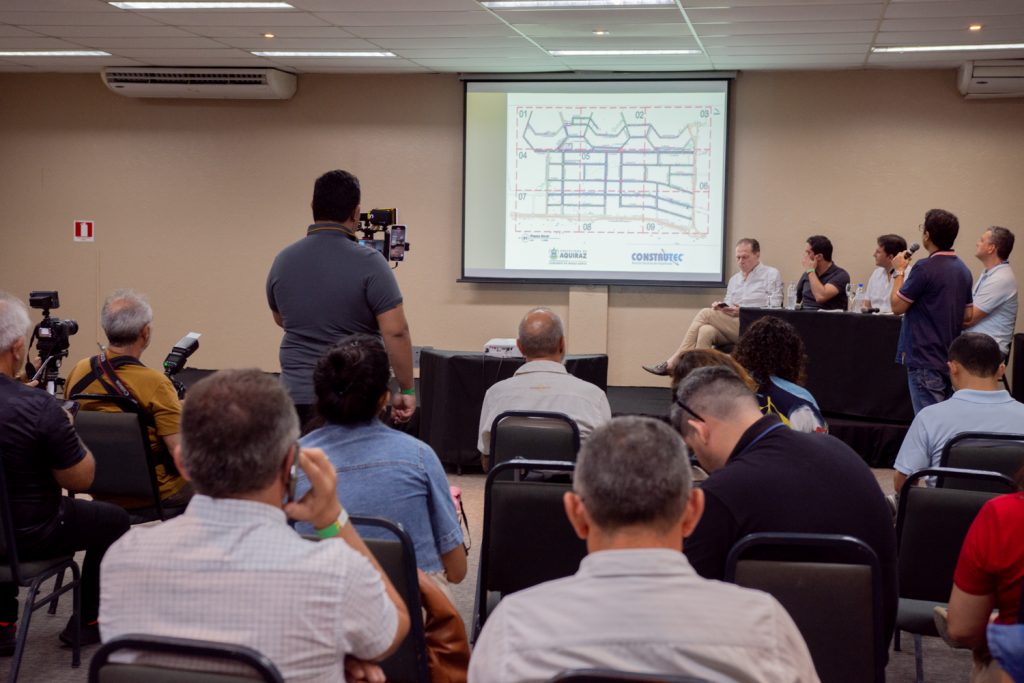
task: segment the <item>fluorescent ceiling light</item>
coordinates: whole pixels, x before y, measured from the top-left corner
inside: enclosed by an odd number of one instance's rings
[[[140,1],[112,1],[108,3],[121,9],[132,10],[160,10],[193,9],[294,9],[294,6],[286,2],[274,1],[212,1],[208,2],[194,1]]]
[[[905,53],[928,52],[967,51],[1010,50],[1019,50],[1024,49],[1024,43],[1010,43],[1008,44],[991,44],[955,45],[911,46],[883,47],[873,47],[871,52],[878,53]]]
[[[21,51],[0,51],[0,57],[104,57],[111,56],[111,53],[98,50],[55,50],[47,51],[39,50],[35,51],[27,50]]]
[[[553,56],[635,56],[658,55],[693,55],[702,54],[701,50],[695,49],[637,49],[635,50],[624,49],[620,50],[548,50],[549,54]]]
[[[485,7],[492,9],[551,9],[587,7],[592,8],[605,7],[609,8],[624,7],[632,7],[675,6],[675,0],[489,0],[480,3]]]
[[[304,58],[363,58],[367,57],[386,58],[391,58],[396,57],[395,53],[383,51],[370,52],[366,51],[252,51],[251,54],[262,57],[281,57]]]

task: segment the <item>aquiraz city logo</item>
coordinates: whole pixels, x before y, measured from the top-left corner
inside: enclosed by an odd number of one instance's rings
[[[670,252],[663,250],[658,251],[636,252],[631,253],[631,263],[634,265],[669,265],[678,266],[682,265],[684,254],[681,252]]]
[[[587,250],[583,249],[566,249],[552,248],[549,252],[549,264],[554,265],[586,265],[588,254]]]

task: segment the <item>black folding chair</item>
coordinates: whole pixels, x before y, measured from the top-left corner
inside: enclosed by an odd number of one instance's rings
[[[142,680],[148,683],[250,683],[256,678],[267,683],[284,683],[284,679],[274,664],[265,656],[251,648],[234,644],[138,634],[130,634],[112,639],[101,646],[90,663],[88,683],[137,683]],[[128,663],[111,661],[115,655],[126,655],[129,651],[137,656]]]
[[[580,436],[577,424],[567,414],[545,411],[504,411],[492,421],[490,436],[490,463],[492,468],[498,464],[515,459],[575,462],[580,445]]]
[[[505,473],[514,470],[572,473],[575,467],[573,462],[515,460],[496,465],[489,471],[485,485],[483,529],[472,633],[474,643],[489,614],[503,596],[546,581],[574,574],[586,553],[586,545],[575,533],[564,512],[563,499],[564,493],[571,490],[571,483],[536,481],[512,481],[502,478]]]
[[[965,432],[955,436],[944,445],[940,460],[940,467],[947,467],[998,472],[1012,479],[1024,465],[1024,434],[1003,434],[980,432]],[[971,488],[975,490],[1003,491],[1001,483],[994,484],[980,480],[954,478],[948,481],[940,479],[938,485],[945,487]]]
[[[1012,493],[1017,489],[1010,479],[1000,473],[950,468],[928,468],[914,473],[908,477],[900,492],[896,524],[898,564],[899,602],[893,648],[900,651],[900,630],[914,634],[917,683],[923,682],[923,663],[921,635],[939,636],[933,617],[933,607],[947,604],[953,584],[953,576],[963,542],[969,528],[980,509],[987,501],[1001,493]],[[992,488],[1002,487],[1001,491],[966,490],[951,483],[957,479],[990,484]],[[933,488],[916,484],[926,477],[935,477],[948,486]]]
[[[364,541],[406,604],[411,623],[409,632],[397,651],[380,663],[389,682],[400,683],[431,683],[423,621],[414,544],[412,540],[399,524],[381,518],[352,516],[349,521],[356,526],[383,528],[393,535],[394,539],[383,539],[365,538]]]
[[[28,632],[31,615],[37,610],[51,603],[55,604],[58,597],[69,590],[73,593],[72,629],[73,633],[72,667],[80,666],[80,571],[71,554],[42,560],[20,561],[16,543],[14,522],[11,513],[9,495],[3,463],[2,454],[0,454],[0,523],[3,527],[0,539],[0,583],[7,583],[30,589],[23,603],[16,638],[16,643],[8,680],[13,683],[17,680]],[[38,598],[42,582],[57,577],[53,590]],[[72,571],[72,582],[61,586],[60,578],[67,568]]]
[[[741,586],[762,590],[774,596],[790,614],[807,644],[822,683],[858,683],[883,681],[887,650],[883,616],[881,567],[876,553],[864,542],[849,535],[790,533],[757,533],[744,536],[732,548],[726,562],[725,579]]]
[[[663,674],[634,673],[604,669],[577,669],[560,673],[549,679],[548,683],[708,683],[705,679],[687,676]]]

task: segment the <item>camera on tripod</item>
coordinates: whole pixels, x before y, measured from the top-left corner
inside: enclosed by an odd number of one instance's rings
[[[358,240],[360,244],[372,247],[382,254],[386,260],[397,262],[403,261],[406,252],[410,250],[410,244],[406,242],[406,225],[397,225],[397,208],[375,209],[359,215],[362,227],[356,229],[363,234],[363,238]],[[384,239],[374,239],[375,233],[384,232]]]
[[[42,360],[39,370],[27,364],[26,369],[33,379],[37,379],[51,393],[64,383],[58,374],[62,359],[67,358],[70,342],[69,337],[77,333],[80,328],[75,320],[63,320],[50,316],[50,310],[60,307],[58,291],[48,290],[30,292],[29,301],[31,307],[43,310],[43,319],[34,327],[29,344],[29,348],[35,341],[37,353]]]

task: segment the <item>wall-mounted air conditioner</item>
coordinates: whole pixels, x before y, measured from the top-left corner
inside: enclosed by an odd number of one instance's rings
[[[958,86],[961,93],[967,99],[1024,97],[1024,59],[997,60],[967,61],[960,67],[958,75]]]
[[[267,99],[291,99],[296,89],[297,79],[295,75],[275,69],[257,68],[185,68],[163,67],[106,67],[101,74],[107,87],[115,93],[126,97],[147,98]]]

